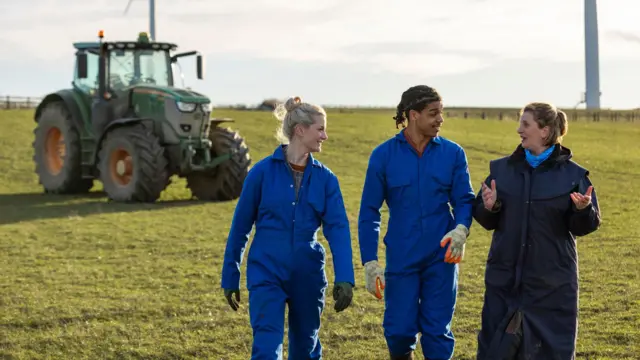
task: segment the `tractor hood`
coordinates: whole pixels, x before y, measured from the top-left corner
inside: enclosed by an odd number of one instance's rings
[[[176,87],[160,86],[145,84],[143,85],[136,85],[131,87],[131,91],[136,94],[155,95],[159,97],[166,97],[175,99],[177,101],[187,103],[209,103],[210,99],[206,96],[200,93],[191,90],[175,88]]]

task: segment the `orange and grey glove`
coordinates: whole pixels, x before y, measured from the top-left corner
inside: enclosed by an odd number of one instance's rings
[[[376,260],[372,260],[364,264],[365,268],[365,282],[367,291],[379,299],[383,299],[383,291],[386,285],[384,273],[384,269],[381,268]]]
[[[446,234],[441,241],[440,244],[441,247],[445,247],[449,242],[449,246],[445,254],[445,262],[457,264],[462,260],[464,256],[465,246],[466,240],[469,234],[467,227],[459,223],[455,228]]]

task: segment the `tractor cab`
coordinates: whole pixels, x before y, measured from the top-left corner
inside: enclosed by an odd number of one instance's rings
[[[76,53],[76,72],[73,85],[88,97],[92,105],[92,123],[95,133],[99,133],[111,122],[118,119],[134,115],[133,93],[140,93],[148,94],[174,92],[174,82],[173,65],[181,57],[196,55],[197,73],[197,79],[203,79],[203,62],[202,55],[195,51],[188,52],[172,55],[173,51],[177,50],[177,45],[172,43],[150,41],[146,32],[139,33],[136,41],[103,41],[104,33],[99,31],[99,42],[87,42],[75,43]],[[152,105],[137,104],[147,108]]]
[[[181,57],[196,55],[197,69],[197,79],[203,79],[203,57],[197,51],[193,51],[171,55],[177,48],[177,44],[161,42],[151,42],[146,32],[139,33],[136,41],[125,41],[103,42],[104,32],[99,31],[100,42],[83,42],[75,43],[76,53],[76,70],[74,85],[87,93],[107,100],[126,89],[139,84],[150,84],[162,87],[174,87],[173,65]]]

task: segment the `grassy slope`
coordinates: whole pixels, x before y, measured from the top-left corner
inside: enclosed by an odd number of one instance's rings
[[[97,193],[83,198],[41,196],[31,161],[32,117],[31,111],[0,111],[0,170],[0,324],[0,357],[12,358],[180,358],[249,359],[251,340],[245,291],[241,292],[244,307],[236,314],[227,307],[219,288],[221,261],[235,203],[212,204],[184,201],[190,195],[180,180],[171,185],[157,205],[112,205]],[[579,240],[581,277],[579,359],[637,359],[640,355],[640,291],[639,274],[640,230],[634,196],[640,189],[640,152],[629,149],[637,148],[640,128],[631,124],[572,123],[565,144],[574,150],[576,160],[591,169],[604,216],[604,225],[598,233]],[[352,227],[357,284],[353,306],[339,315],[333,311],[333,300],[328,298],[321,333],[327,359],[381,359],[387,356],[381,325],[383,306],[363,290],[363,270],[359,260],[356,223],[361,188],[368,154],[373,147],[396,132],[390,113],[331,114],[328,127],[330,139],[319,158],[339,175]],[[461,272],[460,296],[453,329],[458,339],[455,359],[473,359],[482,299],[484,263],[491,235],[475,224]],[[511,152],[516,144],[515,122],[447,119],[443,134],[466,147],[475,191],[487,173],[487,160]],[[236,117],[236,125],[250,145],[254,160],[271,153],[276,144],[273,135],[277,123],[267,112],[217,112],[216,116]],[[329,260],[328,277],[333,279],[332,266]]]

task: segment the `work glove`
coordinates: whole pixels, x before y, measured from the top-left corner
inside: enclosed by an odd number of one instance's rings
[[[384,271],[378,264],[378,263],[375,259],[364,264],[365,268],[365,286],[367,291],[373,295],[378,299],[383,299],[383,291],[386,285]]]
[[[446,234],[441,241],[440,244],[441,247],[445,247],[449,242],[449,246],[445,254],[445,262],[450,263],[456,264],[460,262],[464,256],[465,245],[466,241],[469,231],[464,225],[458,224],[455,228]]]
[[[351,304],[353,296],[353,292],[352,290],[353,286],[349,283],[343,282],[339,282],[335,284],[333,291],[333,298],[335,302],[334,308],[336,312],[340,312],[344,310]]]
[[[227,301],[231,308],[235,311],[239,308],[240,298],[240,293],[239,289],[224,289],[224,295]],[[235,294],[235,298],[234,300],[232,296]]]

